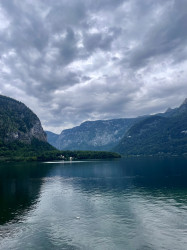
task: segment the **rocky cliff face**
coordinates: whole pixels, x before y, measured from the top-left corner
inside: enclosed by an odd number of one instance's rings
[[[59,149],[68,150],[108,150],[112,149],[116,145],[117,145],[120,140],[124,135],[127,130],[138,120],[142,118],[124,118],[120,119],[105,120],[91,121],[87,121],[78,126],[71,129],[67,129],[62,131],[60,135],[52,134],[51,132],[47,132],[48,138],[48,142],[52,145]]]
[[[45,132],[44,132],[39,119],[28,107],[22,103],[11,98],[0,95],[0,141],[4,143],[9,143],[15,141],[19,141],[25,143],[30,144],[33,138],[35,138],[39,140],[40,141],[46,142],[47,140]]]

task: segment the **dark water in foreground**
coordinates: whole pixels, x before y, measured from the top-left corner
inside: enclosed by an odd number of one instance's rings
[[[7,164],[0,166],[0,249],[97,249],[106,250],[129,249],[135,250],[166,249],[170,250],[177,249],[182,250],[187,248],[187,159],[126,159],[111,161],[82,162],[62,164],[27,163]]]

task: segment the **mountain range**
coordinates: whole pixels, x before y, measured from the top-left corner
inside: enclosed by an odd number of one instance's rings
[[[161,113],[134,118],[126,118],[106,120],[91,121],[87,121],[71,129],[63,130],[60,135],[55,134],[46,130],[49,143],[59,149],[74,150],[107,150],[117,152],[123,155],[136,155],[175,154],[183,154],[187,153],[187,98],[180,107],[172,109],[169,108],[165,113]]]
[[[91,121],[87,121],[83,123],[79,126],[77,126],[71,129],[67,129],[62,131],[60,135],[55,134],[48,131],[46,131],[49,143],[55,147],[61,150],[98,150],[100,151],[105,150],[109,150],[116,146],[122,138],[127,130],[134,124],[142,118],[125,118],[123,119],[103,120]]]
[[[157,154],[162,155],[176,155],[187,154],[187,98],[180,107],[173,109],[168,109],[165,113],[153,115],[133,125],[127,132],[119,143],[113,150],[116,152],[127,155],[153,155]]]
[[[40,121],[38,117],[24,104],[18,101],[8,97],[0,95],[0,162],[7,161],[44,161],[53,160],[84,159],[98,159],[119,158],[120,156],[119,154],[110,152],[101,152],[93,151],[95,152],[85,151],[60,151],[56,149],[51,145],[47,142],[47,138],[46,134],[43,129]]]
[[[69,152],[55,150],[55,148],[62,150],[74,150],[74,154],[76,158],[94,157],[90,151],[112,151],[126,156],[133,155],[187,155],[187,98],[179,107],[172,109],[168,109],[165,113],[161,113],[134,118],[126,118],[106,120],[91,121],[87,121],[71,129],[64,130],[58,135],[48,131],[44,132],[40,120],[27,106],[20,102],[8,97],[0,95],[0,160],[13,158],[16,159],[18,158],[33,157],[33,160],[57,159],[65,154],[69,157]],[[95,157],[108,157],[109,154],[104,156],[100,153],[96,152]],[[83,155],[79,150],[88,150]],[[111,157],[117,157],[120,155],[111,155]],[[48,143],[47,140],[46,133],[48,137]]]

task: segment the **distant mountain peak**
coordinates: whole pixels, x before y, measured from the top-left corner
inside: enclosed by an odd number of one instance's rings
[[[172,109],[169,107],[170,108],[166,108],[168,109],[164,112],[168,113],[172,111]]]
[[[184,103],[183,101],[182,105],[186,105],[187,103],[187,98],[185,98]]]

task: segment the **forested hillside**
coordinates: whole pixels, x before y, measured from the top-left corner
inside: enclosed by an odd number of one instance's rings
[[[174,155],[178,155],[187,154],[187,101],[185,100],[183,104],[178,108],[168,111],[164,114],[160,115],[155,115],[147,118],[133,125],[125,135],[121,141],[113,150],[124,155],[149,155],[156,154],[163,155],[161,154]]]

